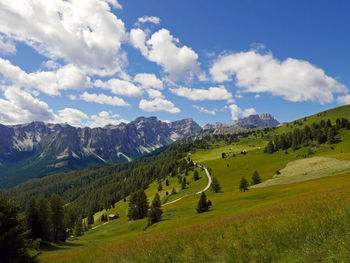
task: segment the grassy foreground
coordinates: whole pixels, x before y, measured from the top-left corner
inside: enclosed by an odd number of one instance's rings
[[[224,205],[234,215],[223,217],[223,209],[218,206],[211,211],[213,218],[205,218],[206,214],[200,216],[201,224],[189,225],[181,228],[183,220],[178,220],[177,230],[170,227],[163,228],[172,220],[161,222],[162,227],[156,226],[144,231],[130,228],[131,233],[118,233],[118,224],[114,222],[95,230],[89,231],[87,235],[76,241],[71,242],[66,248],[44,253],[41,258],[45,262],[349,262],[350,238],[350,182],[350,173],[338,176],[325,178],[289,185],[281,185],[244,193],[244,197],[234,199],[230,202],[230,206]],[[224,193],[212,200],[228,199]],[[260,202],[261,207],[254,205],[259,199],[266,200]],[[255,209],[248,211],[241,206],[243,205]],[[274,194],[270,198],[267,189]]]

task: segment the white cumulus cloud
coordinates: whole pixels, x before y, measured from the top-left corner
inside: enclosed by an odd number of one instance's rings
[[[131,106],[127,103],[122,99],[116,96],[112,97],[113,96],[108,96],[104,94],[97,94],[85,92],[79,98],[87,102],[92,102],[101,104],[105,104],[115,106]]]
[[[103,127],[110,124],[113,125],[117,125],[121,123],[128,123],[130,122],[124,119],[120,119],[118,114],[113,114],[110,112],[105,111],[101,111],[101,112],[95,115],[92,115],[90,119],[86,124],[88,126],[93,128],[96,127]]]
[[[229,107],[229,109],[231,113],[231,117],[233,121],[234,121],[240,118],[244,117],[248,117],[248,116],[256,114],[256,110],[253,108],[242,109],[236,105],[235,104],[231,104]]]
[[[197,105],[193,105],[193,108],[197,109],[199,113],[203,113],[211,115],[216,115],[216,111],[214,110],[210,110],[206,109],[203,107],[201,107]]]
[[[135,48],[140,50],[143,56],[147,57],[148,53],[148,48],[145,43],[146,41],[147,35],[142,29],[136,28],[138,29],[132,29],[129,34],[129,40],[132,46]]]
[[[160,23],[160,18],[155,16],[142,16],[144,17],[139,17],[137,22],[136,25],[139,26],[144,23],[150,22],[151,23],[159,25]]]
[[[2,36],[0,34],[0,54],[4,55],[11,54],[15,54],[16,52],[16,48],[13,42],[9,40],[7,40]]]
[[[60,59],[73,64],[92,74],[106,75],[110,75],[120,71],[125,62],[125,55],[120,49],[122,42],[126,36],[124,23],[111,12],[110,5],[116,8],[122,8],[116,0],[72,0],[68,1],[62,0],[18,0],[12,1],[0,0],[0,32],[10,39],[23,42],[32,47],[38,52],[43,55],[54,60]]]
[[[163,84],[161,80],[157,78],[155,74],[143,73],[139,73],[134,77],[134,81],[140,84],[142,87],[147,88],[153,88],[162,90],[163,88]]]
[[[6,86],[8,87],[3,88],[4,94],[4,99],[0,99],[0,123],[5,124],[17,124],[26,123],[32,121],[52,121],[55,117],[53,111],[49,108],[48,104],[34,97],[29,93],[16,87]]]
[[[141,88],[136,86],[132,83],[126,80],[115,79],[111,79],[105,82],[104,82],[100,80],[96,80],[94,83],[94,86],[109,90],[113,93],[117,95],[125,96],[130,97],[138,97],[142,96],[143,92]]]
[[[295,102],[308,101],[323,103],[331,103],[334,99],[333,94],[346,92],[347,88],[336,80],[326,75],[324,71],[306,61],[288,58],[282,62],[275,58],[271,53],[265,54],[260,54],[254,51],[243,52],[222,56],[216,61],[210,69],[211,76],[214,81],[219,82],[231,81],[235,80],[235,85],[244,92],[262,93],[263,92],[269,93],[275,96],[280,96],[286,100]]]
[[[61,90],[73,89],[77,90],[86,88],[90,83],[90,78],[86,76],[84,72],[77,67],[71,64],[68,64],[53,71],[39,71],[31,73],[27,73],[19,67],[14,65],[8,60],[0,58],[0,74],[8,81],[15,86],[29,88],[34,88],[44,93],[51,95],[59,95]]]
[[[65,108],[63,109],[58,111],[58,115],[56,115],[55,122],[60,123],[67,123],[71,125],[71,126],[80,127],[84,126],[85,121],[89,118],[86,114],[76,109],[72,108]]]
[[[232,95],[224,86],[220,86],[218,87],[211,87],[208,89],[197,89],[184,87],[176,88],[170,88],[169,90],[176,95],[184,97],[190,100],[198,101],[209,100],[230,100],[232,99]]]
[[[175,107],[175,106],[172,102],[162,98],[156,98],[152,100],[148,100],[142,99],[139,104],[139,108],[146,112],[150,112],[163,111],[173,114],[180,113],[181,111],[179,108]]]
[[[171,35],[169,30],[165,29],[161,29],[151,35],[151,37],[147,40],[147,35],[142,29],[132,29],[130,33],[130,41],[133,46],[141,51],[143,55],[149,60],[156,63],[161,66],[162,66],[164,71],[169,74],[170,78],[177,80],[182,79],[192,79],[195,75],[202,80],[204,77],[201,71],[199,62],[198,61],[198,54],[190,48],[186,46],[179,46],[179,40]]]
[[[339,104],[345,104],[343,105],[347,104],[350,104],[350,95],[348,94],[343,96],[338,96],[337,101]]]

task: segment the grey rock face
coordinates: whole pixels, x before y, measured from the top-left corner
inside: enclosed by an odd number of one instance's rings
[[[279,125],[280,124],[272,115],[268,113],[265,113],[260,115],[251,115],[248,117],[240,119],[234,122],[234,124],[244,128],[251,129],[251,128],[264,127],[275,127]]]
[[[191,119],[182,120],[169,123],[161,121],[154,117],[147,118],[141,117],[127,124],[111,125],[98,128],[78,128],[65,124],[49,124],[41,122],[34,122],[27,124],[6,126],[0,124],[0,188],[10,186],[33,177],[41,177],[59,171],[67,171],[86,167],[93,164],[100,164],[110,162],[118,162],[129,161],[140,156],[151,152],[156,149],[170,144],[194,132],[202,131],[201,127]]]
[[[160,147],[168,145],[181,138],[190,134],[190,133],[200,131],[201,127],[191,119],[182,120],[169,123],[163,122],[154,117],[147,118],[143,117],[139,117],[134,121],[127,124],[123,123],[119,125],[108,125],[102,128],[76,128],[66,124],[46,124],[42,122],[33,122],[28,124],[8,126],[0,125],[0,156],[9,155],[15,152],[31,151],[40,152],[41,157],[48,155],[56,155],[56,159],[61,159],[66,156],[74,156],[77,158],[82,158],[88,156],[94,156],[99,159],[107,160],[120,153],[133,158],[152,151]]]
[[[248,117],[236,120],[233,124],[224,124],[220,122],[216,122],[215,124],[208,124],[203,127],[203,132],[207,134],[229,134],[246,131],[250,129],[261,127],[275,127],[279,125],[280,124],[272,115],[268,113],[265,113],[260,115],[251,115]]]

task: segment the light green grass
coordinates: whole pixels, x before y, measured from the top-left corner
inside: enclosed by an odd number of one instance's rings
[[[338,160],[334,158],[317,157],[310,158],[299,160],[288,163],[286,167],[280,171],[279,175],[275,174],[272,179],[267,180],[260,184],[252,186],[251,188],[257,188],[266,187],[274,185],[284,184],[288,184],[310,180],[318,178],[337,175],[343,173],[350,171],[350,161]]]

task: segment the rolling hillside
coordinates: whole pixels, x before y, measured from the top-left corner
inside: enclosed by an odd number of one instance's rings
[[[163,207],[163,220],[147,228],[147,219],[128,221],[126,216],[128,203],[121,200],[114,207],[107,211],[101,211],[95,214],[95,228],[86,232],[83,237],[73,238],[63,245],[54,245],[51,249],[44,251],[40,258],[44,262],[214,262],[348,262],[350,246],[350,209],[348,196],[350,192],[350,131],[345,128],[339,129],[333,143],[327,141],[322,143],[314,142],[307,146],[302,146],[294,150],[290,148],[270,154],[264,152],[265,147],[274,136],[293,129],[295,125],[304,126],[330,118],[334,126],[337,118],[347,118],[350,114],[350,106],[345,106],[301,119],[302,124],[290,123],[275,129],[258,130],[237,136],[234,141],[227,136],[219,136],[202,140],[199,147],[189,147],[186,153],[193,161],[208,167],[212,177],[217,178],[222,188],[221,193],[205,192],[213,204],[211,211],[197,215],[196,208],[199,198],[195,193],[208,183],[203,171],[199,168],[201,179],[195,182],[191,179],[192,173],[182,175],[189,179],[189,186],[181,191],[179,182],[169,174],[160,181],[163,185],[167,178],[171,184],[159,191],[157,181],[153,182],[145,191],[150,201],[158,191],[163,203],[185,196],[179,201]],[[258,172],[263,182],[259,188],[252,187],[246,192],[239,192],[239,182],[243,176],[250,182],[254,171]],[[98,221],[102,213],[118,213],[120,218],[105,224]],[[291,181],[269,185],[265,183],[274,178],[277,172],[282,175],[287,174]],[[177,195],[168,195],[171,188],[177,188]],[[304,178],[311,174],[317,174],[318,169],[323,171],[316,177]]]

